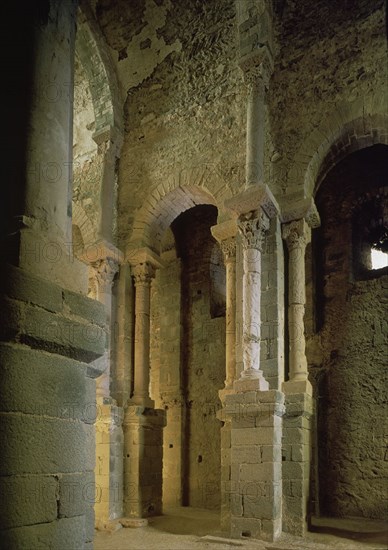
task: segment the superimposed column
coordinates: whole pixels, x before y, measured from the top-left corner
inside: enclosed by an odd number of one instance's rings
[[[155,274],[155,269],[153,265],[148,262],[138,264],[134,267],[133,272],[135,284],[135,340],[134,375],[134,393],[131,401],[135,404],[147,406],[153,406],[153,402],[150,398],[149,393],[149,373],[150,363],[149,359],[150,341],[150,291],[151,281]]]
[[[264,143],[265,111],[265,94],[266,80],[258,69],[245,72],[245,79],[248,89],[247,116],[247,130],[246,153],[246,187],[259,184],[263,179]]]

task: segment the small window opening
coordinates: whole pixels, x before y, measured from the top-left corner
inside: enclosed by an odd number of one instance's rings
[[[371,269],[373,270],[380,269],[386,267],[388,267],[388,253],[373,247],[371,249]]]

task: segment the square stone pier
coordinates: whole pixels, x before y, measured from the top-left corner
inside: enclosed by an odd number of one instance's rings
[[[282,435],[282,417],[285,410],[283,393],[276,390],[268,391],[246,391],[239,393],[233,393],[225,396],[225,415],[231,419],[230,482],[230,536],[234,538],[249,537],[273,541],[280,537],[282,530],[282,457],[281,453]]]

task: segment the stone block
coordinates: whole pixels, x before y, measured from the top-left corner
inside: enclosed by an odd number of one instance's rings
[[[0,344],[0,362],[2,366],[2,399],[0,403],[0,410],[7,411],[17,411],[39,416],[48,416],[70,420],[78,420],[95,413],[94,409],[89,411],[90,389],[85,374],[84,365],[68,358],[50,354],[19,345],[9,344]]]
[[[262,461],[265,462],[279,462],[279,464],[282,460],[282,450],[281,445],[263,445],[261,448],[261,453]]]
[[[0,435],[4,441],[10,441],[9,445],[3,448],[0,469],[0,475],[25,474],[31,473],[36,474],[41,474],[61,472],[68,473],[94,468],[94,445],[93,426],[87,425],[80,422],[73,422],[30,415],[21,415],[0,413]]]
[[[8,529],[30,524],[51,522],[57,518],[57,499],[58,482],[55,476],[12,476],[0,478],[0,523],[3,529]]]
[[[248,498],[244,497],[243,507],[244,509],[244,517],[260,519],[266,519],[270,520],[279,518],[281,514],[281,499],[275,499],[268,497],[262,497]]]
[[[308,463],[293,462],[289,461],[290,462],[283,462],[283,479],[303,479],[307,472],[309,467]]]
[[[70,312],[76,316],[87,320],[101,327],[105,327],[107,323],[105,306],[101,302],[92,299],[82,294],[68,290],[63,290],[64,307],[69,309]]]
[[[281,444],[281,430],[268,427],[264,427],[260,428],[244,428],[231,431],[231,442],[232,446],[237,445],[266,445],[273,444],[277,445]]]
[[[242,445],[240,446],[232,447],[230,453],[230,459],[232,463],[243,463],[250,464],[248,463],[256,464],[262,462],[262,454],[261,450],[262,448],[258,445]]]
[[[2,533],[2,547],[11,549],[26,550],[47,548],[73,550],[77,550],[84,547],[85,539],[85,515],[72,518],[64,518],[52,522],[15,528],[7,530]],[[41,544],[44,540],[44,545]]]
[[[231,517],[231,527],[230,531],[233,538],[239,538],[243,537],[250,538],[260,538],[262,530],[262,523],[260,519],[246,518]]]
[[[56,353],[87,362],[87,363],[103,355],[106,345],[106,333],[102,328],[95,324],[76,321],[72,318],[50,313],[42,309],[26,305],[25,308],[25,318],[19,324],[21,334],[20,338],[22,342],[26,343],[32,347],[38,347],[52,353]]]
[[[94,505],[96,489],[96,485],[93,472],[84,472],[86,473],[64,474],[59,476],[59,489],[58,512],[58,517],[71,517],[85,514],[89,507]]]
[[[268,520],[264,519],[262,522],[262,538],[271,542],[278,540],[280,538],[282,531],[282,518],[272,520]]]
[[[302,444],[304,443],[305,435],[304,430],[299,428],[289,427],[285,427],[284,431],[283,429],[283,433],[284,441],[288,443],[286,444],[291,444],[293,445],[298,444]]]
[[[62,311],[62,288],[46,280],[33,275],[19,268],[9,264],[2,270],[0,284],[4,293],[11,298],[24,302],[28,302],[39,306],[51,312],[56,313]]]
[[[310,445],[306,444],[293,444],[292,447],[292,461],[299,462],[303,462],[310,461],[311,450],[310,449]]]
[[[242,481],[262,481],[273,480],[275,481],[281,479],[281,463],[275,463],[265,462],[267,463],[251,464],[240,464],[240,472],[239,479]]]

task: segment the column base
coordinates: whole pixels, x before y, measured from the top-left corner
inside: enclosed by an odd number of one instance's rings
[[[122,527],[127,528],[135,528],[144,527],[148,525],[148,519],[146,518],[122,518],[119,520]]]
[[[128,406],[135,406],[154,409],[155,405],[155,401],[153,400],[149,397],[134,396],[128,401]]]
[[[312,386],[308,379],[303,380],[290,380],[283,383],[282,388],[283,392],[287,394],[306,394],[312,396]]]
[[[165,411],[136,405],[129,405],[126,410],[123,424],[124,430],[124,513],[126,518],[144,518],[162,514],[162,474],[163,452],[163,429],[166,424],[166,418]]]
[[[253,391],[269,391],[269,384],[263,376],[258,378],[241,378],[233,383],[233,390],[238,393]]]

